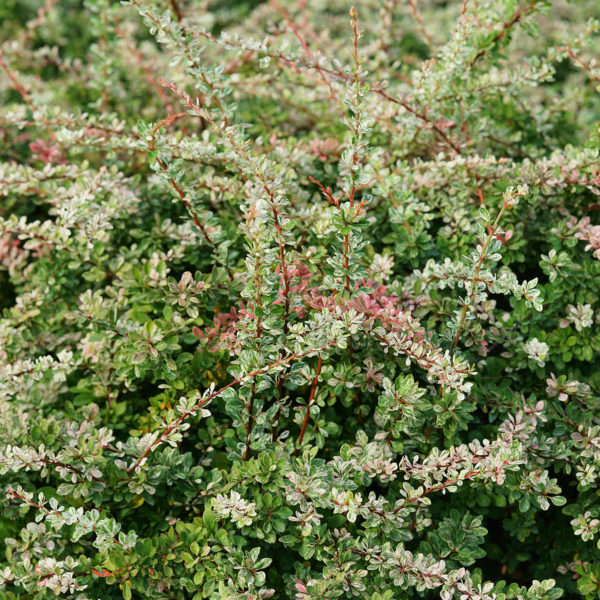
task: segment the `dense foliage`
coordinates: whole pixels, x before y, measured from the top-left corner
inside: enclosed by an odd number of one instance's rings
[[[600,371],[594,369],[600,350],[600,65],[600,4],[595,0],[361,0],[352,8],[346,0],[249,1],[191,0],[5,0],[0,3],[0,479],[0,599],[293,599],[516,599],[597,598],[600,590]]]

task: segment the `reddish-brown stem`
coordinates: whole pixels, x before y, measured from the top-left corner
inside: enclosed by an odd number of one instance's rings
[[[168,174],[168,170],[166,164],[157,156],[156,161],[167,178],[169,182],[177,194],[207,243],[212,247],[214,251],[218,251],[215,244],[211,239],[206,229],[193,210],[191,204],[186,197],[184,192],[174,179]],[[185,113],[181,113],[177,115],[172,115],[157,125],[154,129],[155,134],[161,126],[174,120]],[[230,281],[233,281],[233,274],[228,265],[224,265],[227,271]]]
[[[246,424],[246,446],[243,460],[245,461],[249,460],[251,452],[250,444],[250,440],[254,422],[255,421],[254,410],[254,404],[256,389],[256,380],[254,380],[252,384],[250,401],[247,408],[248,412],[248,420]],[[255,280],[256,296],[255,300],[257,309],[261,306],[261,293],[260,268],[258,264],[254,271],[255,275]],[[257,321],[254,339],[258,342],[262,334],[262,328],[261,317],[257,315]]]
[[[11,81],[15,89],[22,97],[24,101],[34,114],[36,109],[30,95],[20,83],[16,77],[11,71],[6,64],[3,57],[2,51],[0,46],[0,67],[7,75]],[[41,120],[48,132],[51,140],[56,141],[56,137],[53,130],[51,128],[51,123],[44,118]],[[33,122],[31,124],[37,124],[39,123]],[[59,148],[62,145],[58,144]]]
[[[493,45],[502,39],[503,39],[507,32],[525,16],[532,12],[538,0],[531,0],[527,7],[516,11],[511,19],[503,24],[501,29],[494,37],[491,45]],[[488,52],[488,48],[481,50],[474,58],[471,63],[471,67],[482,57]]]
[[[101,19],[102,29],[99,40],[100,48],[105,57],[107,53],[107,48],[105,30],[106,16],[106,12],[101,12],[100,19]],[[102,103],[102,111],[106,113],[108,109],[109,99],[107,91],[107,85],[102,85],[101,93]],[[102,62],[101,71],[102,69],[102,81],[108,83],[108,74],[105,62]]]
[[[169,113],[173,113],[174,111],[164,90],[156,81],[156,76],[152,73],[151,69],[147,66],[146,61],[143,55],[131,42],[131,41],[123,31],[118,26],[113,26],[114,31],[123,41],[126,45],[128,50],[136,59],[140,68],[141,68],[145,78],[149,85],[157,92]]]
[[[588,73],[591,78],[600,83],[600,77],[594,74],[591,69],[571,48],[567,47],[563,47],[557,46],[557,50],[564,52],[573,60],[581,66]]]
[[[295,454],[297,456],[307,427],[310,413],[310,407],[312,406],[317,388],[322,365],[322,356],[319,354],[315,376],[312,383],[310,392],[300,433],[297,440]]]
[[[421,496],[412,497],[405,500],[404,503],[394,509],[392,513],[396,514],[408,505],[418,501],[421,497],[446,488],[456,483],[461,480],[473,477],[481,473],[480,471],[475,470],[471,470],[461,477],[456,477],[431,487],[424,490]],[[511,462],[508,460],[504,460],[502,464],[506,465]]]
[[[320,189],[323,195],[329,202],[331,204],[335,205],[339,210],[339,200],[335,197],[333,195],[330,187],[325,188],[322,183],[313,177],[309,175],[309,180],[313,183],[317,185]]]
[[[16,77],[8,67],[5,62],[3,56],[2,50],[0,46],[0,66],[4,71],[7,75],[11,81],[15,90],[20,94],[25,102],[34,113],[36,109],[34,105],[29,94],[25,89],[19,82]]]
[[[46,0],[44,6],[38,9],[37,13],[37,17],[31,21],[27,22],[27,37],[30,38],[38,27],[42,24],[52,8],[56,4],[58,0]]]
[[[181,21],[183,17],[183,15],[180,8],[177,0],[170,0],[170,4],[177,21]]]
[[[360,60],[358,50],[358,41],[360,36],[358,28],[358,12],[353,6],[350,11],[352,27],[354,35],[353,42],[352,54],[355,67],[354,72],[354,83],[357,96],[356,100],[357,104],[360,102],[360,89],[359,85],[360,81]],[[354,169],[358,163],[359,156],[355,148],[352,154],[352,167],[350,175],[351,179],[351,188],[347,196],[351,209],[354,209],[355,197],[357,191],[356,178],[356,173]],[[345,288],[346,292],[350,293],[351,284],[348,272],[349,266],[349,245],[350,233],[344,235],[343,248],[343,266],[346,271],[345,282]],[[357,136],[360,126],[360,115],[357,110],[354,115],[354,126],[353,136]],[[354,398],[358,413],[358,422],[362,425],[363,419],[360,410],[360,399],[357,391],[354,396]],[[352,340],[350,338],[348,347],[350,364],[354,363]],[[364,205],[362,202],[358,210],[360,211]]]
[[[417,22],[419,29],[427,44],[431,49],[433,45],[430,35],[427,32],[424,25],[423,17],[418,9],[416,0],[407,0],[410,7],[411,12],[413,16]]]
[[[503,205],[490,229],[488,230],[488,234],[482,246],[479,258],[476,265],[474,274],[471,280],[471,291],[469,297],[469,302],[464,302],[457,331],[452,344],[452,351],[456,348],[458,344],[466,318],[467,310],[472,303],[474,296],[475,296],[476,282],[478,280],[481,267],[485,258],[487,248],[494,236],[500,220],[506,209],[506,204]]]
[[[251,435],[255,418],[253,413],[255,396],[256,391],[254,382],[251,389],[251,394],[249,402],[247,407],[248,413],[248,420],[246,424],[246,442],[245,449],[243,457],[243,461],[248,461],[250,457],[251,453],[251,449],[250,445],[251,439]]]
[[[407,98],[396,98],[386,92],[381,84],[374,83],[371,87],[370,91],[379,95],[390,102],[397,104],[422,121],[434,130],[434,131],[455,153],[460,154],[460,147],[447,136],[442,127],[428,117],[427,114],[416,109],[410,105]],[[319,69],[324,73],[340,80],[347,81],[351,76],[341,70],[337,70],[320,66],[314,61],[307,61],[300,59],[291,61],[285,56],[279,53],[273,51],[265,53],[266,55],[280,61],[286,66],[295,68],[299,67],[316,70]],[[201,36],[216,42],[219,42],[218,38],[206,32],[198,32]],[[229,42],[235,47],[240,47],[233,42]]]
[[[291,20],[288,14],[284,9],[280,7],[279,10],[282,14],[288,25],[296,37],[300,42],[306,55],[309,60],[313,60],[306,41],[302,36],[295,24]],[[336,101],[337,103],[337,98],[329,80],[325,76],[321,69],[317,64],[316,70],[319,75],[328,88],[331,100]]]
[[[358,44],[359,34],[357,22],[358,14],[356,10],[353,6],[350,12],[352,20],[352,24],[354,35],[352,53],[355,67],[354,72],[354,82],[357,96],[359,95],[360,65],[358,51]],[[358,162],[358,155],[355,148],[352,154],[350,175],[351,181],[351,188],[347,196],[351,209],[354,208],[355,195],[357,190],[356,185],[356,174],[354,169]],[[350,278],[348,273],[349,265],[349,243],[350,233],[344,234],[343,247],[343,266],[346,272],[345,279],[345,288],[348,293],[350,292]],[[353,136],[356,136],[360,126],[360,115],[358,111],[354,113],[354,127]],[[356,101],[358,103],[361,99],[357,97]]]
[[[319,353],[336,344],[336,339],[326,345],[318,348],[310,349],[304,352],[296,353],[274,362],[267,366],[256,370],[246,375],[237,378],[221,388],[198,401],[189,411],[183,413],[173,422],[164,429],[146,449],[143,453],[126,472],[129,475],[136,470],[139,466],[156,447],[160,444],[161,440],[179,427],[183,421],[200,410],[205,405],[228,389],[232,388],[245,380],[253,378],[265,374],[271,370],[280,366],[287,365],[294,361],[308,356],[315,353]]]
[[[261,185],[268,197],[278,241],[279,257],[282,272],[284,305],[283,334],[287,334],[289,326],[290,303],[290,276],[285,255],[284,244],[284,232],[279,211],[276,204],[275,195],[264,176],[259,171],[255,163],[240,144],[236,140],[228,130],[223,128],[207,112],[202,115],[213,127],[218,133],[227,139],[234,151],[250,165],[254,175]],[[161,79],[158,82],[175,92],[179,97],[194,113],[198,114],[197,108],[191,101],[187,95],[183,95],[176,86]],[[278,378],[277,386],[279,395],[278,399],[281,406],[283,395],[283,386],[285,379],[285,373]],[[253,417],[250,416],[247,433],[246,455],[249,459],[249,439],[251,431]],[[227,117],[227,113],[218,96],[213,95],[225,120]],[[272,432],[272,438],[276,439],[277,423],[281,410],[280,406],[277,412],[276,419]],[[201,76],[212,92],[212,86],[203,72]],[[260,287],[257,287],[257,295],[259,292]],[[259,324],[257,331],[261,330]]]
[[[275,201],[275,196],[265,177],[259,171],[255,162],[239,144],[228,130],[221,127],[211,116],[208,111],[199,113],[199,108],[194,104],[189,96],[181,91],[175,84],[159,79],[159,83],[173,91],[180,99],[194,114],[198,114],[207,120],[219,134],[226,138],[237,155],[244,159],[250,166],[253,173],[268,197],[278,241],[279,255],[284,286],[284,318],[283,331],[287,334],[290,304],[289,292],[290,288],[290,277],[285,256],[283,228],[281,224],[280,214]],[[225,119],[226,115],[225,109],[221,104],[219,98],[215,97]]]
[[[478,186],[477,191],[478,198],[479,200],[480,206],[485,206],[485,201],[483,193],[481,186]]]

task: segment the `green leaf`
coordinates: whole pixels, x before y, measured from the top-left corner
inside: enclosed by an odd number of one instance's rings
[[[203,515],[203,520],[204,524],[209,531],[214,531],[216,528],[216,520],[213,511],[209,508],[205,508]]]
[[[129,581],[126,581],[123,585],[123,591],[122,589],[123,595],[123,599],[126,600],[131,600],[132,594],[131,585]]]

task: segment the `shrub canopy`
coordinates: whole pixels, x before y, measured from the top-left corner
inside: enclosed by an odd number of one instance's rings
[[[372,600],[427,598],[544,600],[598,597],[600,586],[600,496],[600,371],[594,369],[600,347],[600,129],[599,4],[594,0],[422,0],[298,1],[138,0],[5,0],[0,7],[0,481],[0,599],[293,599],[362,598]]]

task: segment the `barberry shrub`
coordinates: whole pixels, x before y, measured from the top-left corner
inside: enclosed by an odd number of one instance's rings
[[[599,4],[594,0],[361,0],[352,8],[346,0],[249,1],[191,0],[5,0],[0,7],[0,477],[0,599],[232,599],[431,598],[471,600],[597,598],[600,590],[600,411],[600,372],[594,368],[600,347],[600,130]]]

